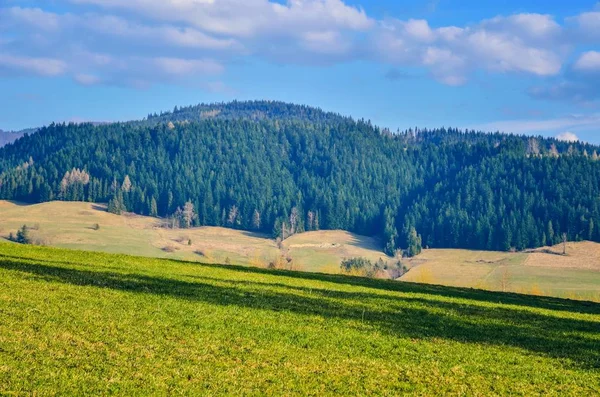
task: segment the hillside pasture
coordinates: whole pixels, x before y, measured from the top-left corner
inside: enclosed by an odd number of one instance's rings
[[[249,267],[208,265],[178,261],[0,243],[0,395],[154,395],[177,394],[202,395],[474,395],[598,395],[600,391],[600,306],[595,303],[449,287],[366,279],[346,276],[260,269]]]

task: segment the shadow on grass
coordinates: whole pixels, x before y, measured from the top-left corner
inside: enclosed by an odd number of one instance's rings
[[[500,306],[491,307],[416,297],[394,297],[362,291],[353,292],[335,291],[250,281],[231,281],[224,279],[197,278],[194,282],[136,274],[128,274],[77,269],[62,267],[73,265],[67,263],[60,266],[58,261],[30,260],[0,256],[0,268],[34,275],[46,281],[146,294],[153,294],[217,305],[321,316],[325,318],[348,321],[347,326],[354,327],[367,325],[389,335],[419,339],[437,338],[468,343],[518,348],[549,357],[570,360],[571,364],[588,369],[600,368],[600,351],[597,347],[599,342],[600,322],[558,317]],[[399,290],[446,296],[442,287],[403,284]],[[389,284],[360,279],[350,280],[344,278],[343,282],[372,287],[377,283],[380,287]],[[341,281],[340,276],[310,275],[312,279],[324,281]],[[478,291],[461,291],[460,297],[468,299]],[[253,271],[257,269],[239,268],[236,270]],[[297,272],[285,275],[298,276]],[[520,297],[519,303],[525,299]]]
[[[349,285],[354,286],[379,289],[387,291],[408,292],[430,294],[453,298],[461,298],[493,303],[511,304],[535,308],[565,311],[579,313],[600,314],[600,304],[594,302],[564,299],[560,298],[512,293],[505,293],[469,288],[452,287],[439,285],[364,278],[338,274],[314,273],[284,270],[276,270],[233,265],[201,264],[201,266],[239,271],[238,272],[264,274]],[[186,263],[190,262],[180,261]]]

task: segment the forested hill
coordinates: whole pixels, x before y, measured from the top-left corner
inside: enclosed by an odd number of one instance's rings
[[[6,131],[0,130],[0,147],[13,142],[19,138],[24,135],[24,132],[18,132]]]
[[[216,119],[223,120],[232,119],[265,120],[269,119],[286,120],[300,120],[314,122],[325,122],[330,123],[343,121],[349,119],[338,114],[329,112],[325,112],[318,108],[275,101],[235,101],[228,103],[222,103],[202,104],[184,107],[175,107],[173,111],[149,114],[145,120],[132,122],[138,125],[150,126],[162,122],[197,122],[209,119]]]
[[[596,147],[580,143],[572,144],[547,139],[449,130],[414,131],[392,134],[364,122],[311,108],[272,102],[236,102],[183,108],[138,122],[97,125],[53,124],[0,149],[0,198],[23,201],[80,200],[110,203],[111,210],[169,217],[181,226],[216,225],[266,232],[285,238],[291,234],[314,229],[342,229],[369,235],[381,235],[387,253],[401,247],[410,255],[419,253],[419,246],[510,250],[536,247],[559,242],[564,232],[569,240],[585,239],[600,241],[600,164]]]

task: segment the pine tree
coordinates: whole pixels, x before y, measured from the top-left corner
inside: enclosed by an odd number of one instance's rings
[[[31,243],[31,239],[29,233],[28,227],[24,224],[18,231],[16,235],[16,242],[17,242],[21,244],[29,244]]]
[[[156,217],[158,214],[158,208],[156,200],[154,197],[152,197],[150,205],[150,214],[152,217]]]
[[[414,227],[411,227],[409,234],[408,241],[408,246],[407,253],[408,257],[413,257],[419,255],[422,251],[422,240],[420,235],[419,235]]]

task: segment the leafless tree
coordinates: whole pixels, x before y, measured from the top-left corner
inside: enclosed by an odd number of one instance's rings
[[[290,235],[294,235],[297,231],[299,218],[299,213],[297,208],[293,207],[291,211],[290,218]]]
[[[259,230],[261,226],[261,215],[259,211],[255,209],[253,216],[253,227],[257,230]]]
[[[535,138],[531,137],[528,142],[527,153],[529,155],[538,156],[540,153],[540,148],[539,141]]]
[[[196,216],[193,203],[191,201],[187,201],[184,206],[183,210],[182,211],[182,219],[184,227],[187,228],[191,227],[192,223],[196,218]]]
[[[132,187],[132,183],[128,175],[126,175],[122,184],[121,188],[123,192],[130,192]]]
[[[235,205],[233,205],[230,209],[227,220],[227,223],[231,226],[233,226],[235,223],[237,219],[239,214],[239,210],[237,206]]]
[[[313,230],[314,223],[315,217],[314,212],[310,211],[308,211],[307,216],[307,230]]]

